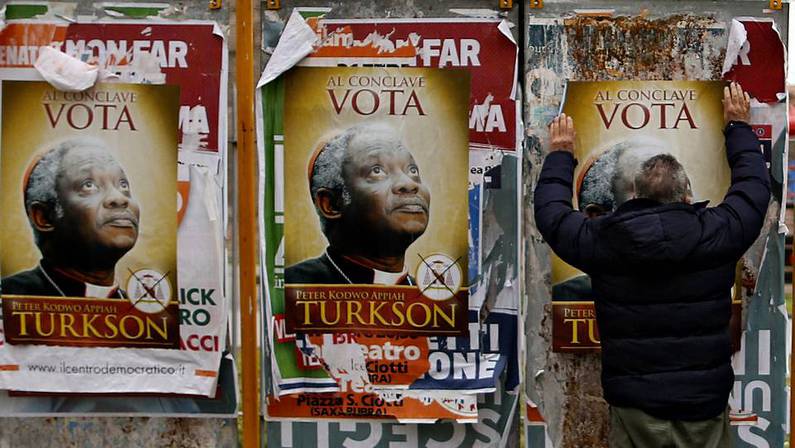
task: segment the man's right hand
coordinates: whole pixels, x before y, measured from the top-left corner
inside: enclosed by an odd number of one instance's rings
[[[565,114],[562,114],[553,119],[549,127],[550,141],[550,152],[555,151],[564,151],[573,153],[574,149],[574,143],[576,135],[574,128],[573,119]]]
[[[727,124],[731,121],[736,121],[748,123],[750,119],[750,98],[748,93],[744,92],[741,86],[737,82],[733,82],[724,88],[723,108],[724,110],[724,124]]]

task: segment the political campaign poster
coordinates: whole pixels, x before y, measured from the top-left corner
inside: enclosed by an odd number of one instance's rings
[[[152,412],[184,414],[232,414],[236,407],[234,372],[219,371],[227,344],[229,302],[225,298],[224,272],[225,261],[223,239],[225,222],[224,157],[226,142],[226,120],[227,57],[224,36],[213,22],[194,21],[96,20],[82,18],[70,22],[49,13],[46,19],[14,18],[0,32],[0,78],[7,80],[41,80],[41,76],[34,66],[42,47],[53,47],[96,65],[106,73],[115,73],[114,83],[172,84],[178,87],[177,110],[172,121],[176,138],[176,158],[171,164],[177,180],[177,193],[162,198],[171,200],[175,211],[176,265],[172,273],[177,280],[172,286],[172,301],[178,302],[178,337],[173,348],[82,347],[15,345],[3,341],[0,352],[4,368],[0,373],[0,388],[51,394],[46,397],[15,394],[2,399],[13,412],[54,413]],[[108,395],[141,392],[160,394],[185,394],[152,397]],[[142,210],[141,222],[145,222],[147,210]],[[151,279],[141,281],[148,289]]]
[[[285,254],[285,297],[287,331],[306,333],[337,333],[364,332],[400,336],[461,335],[466,333],[467,281],[467,195],[468,141],[465,110],[469,95],[469,74],[465,71],[375,68],[316,68],[297,67],[285,75],[284,132]],[[445,170],[434,170],[442,160]]]
[[[13,345],[48,345],[98,347],[179,348],[179,305],[176,297],[177,271],[176,161],[177,155],[175,128],[180,96],[176,87],[123,84],[100,84],[83,92],[61,92],[45,82],[6,81],[2,82],[2,121],[0,131],[0,206],[5,211],[0,218],[0,282],[5,343]]]
[[[500,126],[495,125],[487,132],[475,133],[479,120],[473,120],[470,108],[468,183],[462,191],[469,196],[469,228],[466,234],[470,297],[466,316],[468,336],[422,336],[395,342],[374,344],[369,340],[362,340],[354,353],[367,349],[367,358],[374,381],[384,381],[383,373],[400,378],[399,372],[379,372],[377,356],[395,357],[400,369],[405,369],[414,380],[397,382],[397,390],[422,391],[424,396],[449,398],[492,391],[499,386],[500,376],[507,372],[505,388],[512,389],[518,384],[518,361],[516,355],[518,304],[518,200],[519,158],[515,156],[516,139],[503,147],[488,143],[499,141]],[[515,73],[516,45],[505,31],[507,24],[492,20],[445,19],[380,21],[310,18],[307,22],[324,46],[299,62],[298,66],[396,66],[391,46],[402,48],[412,32],[421,29],[424,34],[412,36],[415,47],[424,39],[444,41],[448,53],[442,67],[463,67],[471,73],[472,86],[468,102],[471,108],[482,92],[486,81],[503,88],[492,90],[492,122],[509,105],[512,111],[518,107],[513,99],[514,79],[504,73]],[[286,223],[284,212],[283,171],[272,169],[284,163],[285,151],[284,119],[278,104],[289,101],[282,77],[261,86],[261,102],[258,108],[263,166],[262,207],[264,244],[263,263],[267,288],[265,324],[271,360],[265,383],[273,385],[267,405],[270,413],[285,415],[297,412],[276,409],[280,404],[271,397],[290,397],[298,393],[339,391],[339,386],[327,370],[339,367],[326,365],[326,359],[317,357],[319,337],[308,337],[288,330],[284,314],[283,293],[286,248],[281,232]],[[440,67],[439,59],[424,60],[414,47],[411,58],[398,65],[406,67]],[[474,49],[462,63],[450,59],[450,48],[463,45],[464,41]],[[407,345],[420,348],[420,356],[414,360],[399,359],[397,353],[405,354]],[[515,114],[511,116],[504,129],[516,129]],[[330,340],[345,341],[345,334],[327,335]],[[338,413],[336,418],[357,418]],[[407,352],[413,357],[416,353],[413,347]],[[302,419],[313,420],[303,412]],[[435,421],[429,416],[422,421]],[[349,59],[338,55],[351,54]]]
[[[48,13],[46,19],[9,19],[0,31],[0,79],[13,80],[43,79],[34,66],[43,47],[51,47],[92,65],[116,82],[156,84],[175,84],[180,86],[180,102],[178,128],[179,152],[178,186],[180,212],[184,213],[189,200],[189,165],[204,166],[223,181],[226,169],[225,152],[227,137],[227,95],[228,57],[224,36],[216,23],[205,21],[132,20],[84,19],[68,21]]]
[[[604,81],[600,82],[568,82],[562,111],[574,119],[577,129],[575,156],[580,162],[575,170],[573,206],[591,217],[597,217],[614,211],[623,203],[633,197],[634,176],[644,161],[658,154],[671,154],[684,166],[690,183],[692,202],[715,205],[719,204],[729,185],[729,170],[724,147],[722,102],[724,81]],[[552,255],[553,351],[589,351],[598,349],[599,343],[589,277]]]
[[[467,334],[467,195],[468,137],[465,112],[469,88],[468,72],[419,69],[352,68],[296,68],[285,75],[284,131],[285,233],[285,312],[287,332],[299,334],[303,352],[319,358],[343,392],[350,390],[361,394],[328,414],[314,412],[325,410],[324,405],[342,401],[305,395],[285,397],[270,415],[274,417],[295,398],[296,416],[333,417],[347,415],[406,418],[429,416],[469,418],[477,413],[474,397],[444,396],[433,398],[403,390],[428,370],[428,338],[421,336]],[[432,169],[443,159],[446,170]]]

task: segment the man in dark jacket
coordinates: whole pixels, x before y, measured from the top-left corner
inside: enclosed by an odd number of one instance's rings
[[[724,111],[727,157],[731,170],[731,185],[722,203],[709,209],[702,204],[690,205],[688,181],[681,164],[669,155],[658,155],[645,162],[635,180],[635,198],[620,205],[614,213],[592,219],[572,208],[572,180],[576,162],[573,156],[574,130],[572,118],[561,115],[550,124],[550,146],[535,193],[535,219],[540,232],[558,256],[591,276],[602,349],[602,384],[605,398],[611,406],[610,446],[662,447],[666,446],[729,447],[727,403],[732,383],[730,324],[730,291],[733,284],[736,262],[756,239],[764,221],[770,193],[769,179],[759,143],[749,125],[750,98],[734,83],[724,91]]]

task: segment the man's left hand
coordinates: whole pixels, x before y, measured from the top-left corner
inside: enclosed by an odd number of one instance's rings
[[[564,113],[553,119],[549,127],[550,139],[550,152],[555,151],[565,151],[573,154],[574,150],[574,145],[576,134],[572,118]]]

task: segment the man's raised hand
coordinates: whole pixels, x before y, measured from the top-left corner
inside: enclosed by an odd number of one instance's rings
[[[723,110],[724,108],[724,123],[727,124],[731,121],[738,121],[747,123],[750,119],[750,98],[748,93],[744,92],[741,86],[737,82],[733,82],[728,86],[724,87]]]
[[[576,134],[574,127],[573,119],[565,114],[562,114],[553,119],[549,127],[550,141],[550,151],[565,151],[573,153]]]

